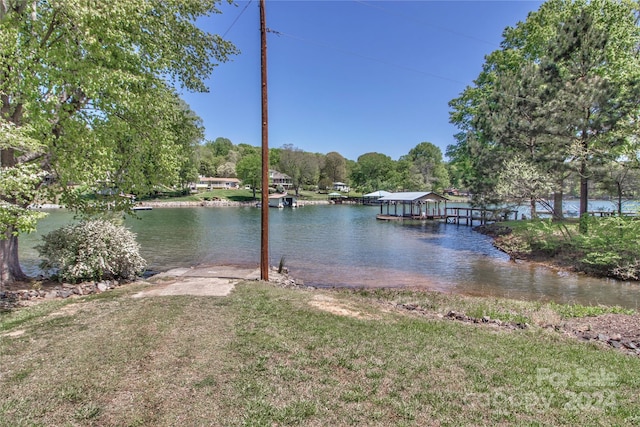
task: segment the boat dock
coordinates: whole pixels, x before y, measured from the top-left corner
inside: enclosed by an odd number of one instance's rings
[[[380,220],[442,220],[448,223],[462,225],[473,226],[475,221],[481,225],[489,223],[518,219],[518,210],[462,207],[447,207],[448,198],[432,192],[401,192],[399,193],[390,193],[378,199],[380,203],[380,213],[375,217]],[[444,204],[443,209],[440,204]]]

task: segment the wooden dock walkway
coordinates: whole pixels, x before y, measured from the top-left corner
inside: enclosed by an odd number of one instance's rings
[[[460,225],[473,226],[474,222],[481,225],[508,220],[514,220],[518,218],[518,213],[516,210],[492,209],[471,208],[461,207],[447,207],[443,209],[435,209],[425,212],[420,215],[403,215],[379,214],[375,217],[380,220],[392,221],[395,220],[443,220],[447,223]]]
[[[518,214],[517,210],[490,209],[459,207],[447,207],[445,210],[445,222],[454,224],[472,226],[475,221],[482,225],[489,223],[518,219]]]
[[[388,221],[399,220],[443,220],[447,223],[467,226],[482,225],[492,223],[519,219],[519,215],[517,210],[494,209],[489,209],[465,207],[445,207],[444,209],[436,208],[427,210],[419,215],[410,213],[406,213],[399,215],[379,213],[375,218]],[[608,211],[588,211],[589,216],[605,217],[618,215],[618,212]],[[637,217],[638,215],[632,212],[623,212],[622,216],[630,216]],[[537,213],[543,215],[549,212],[540,211]]]

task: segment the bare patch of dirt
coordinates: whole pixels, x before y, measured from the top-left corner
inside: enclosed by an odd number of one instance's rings
[[[60,309],[60,310],[53,312],[48,315],[49,317],[60,316],[64,316],[73,315],[77,313],[80,309],[81,305],[77,303],[73,303],[65,306]]]
[[[324,295],[315,295],[313,299],[308,304],[320,310],[341,316],[350,317],[361,319],[374,319],[374,316],[362,312],[347,304],[341,302],[331,297]]]
[[[4,337],[9,337],[11,338],[20,336],[25,334],[27,332],[24,330],[18,330],[10,332],[9,332],[2,335]]]

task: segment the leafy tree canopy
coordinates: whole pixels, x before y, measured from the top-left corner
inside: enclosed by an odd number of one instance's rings
[[[482,71],[472,86],[451,102],[451,121],[462,131],[456,136],[458,143],[446,150],[457,171],[464,173],[463,179],[475,194],[477,202],[494,202],[498,200],[495,190],[498,173],[514,154],[524,154],[538,171],[543,171],[555,182],[553,191],[562,194],[562,181],[571,173],[579,174],[581,181],[581,212],[586,211],[587,181],[593,178],[596,167],[620,155],[619,147],[627,144],[637,132],[640,66],[637,48],[640,43],[640,31],[637,24],[638,6],[633,1],[583,0],[550,0],[528,16],[526,21],[504,31],[501,48],[488,56]]]
[[[184,171],[189,149],[199,132],[200,123],[179,98],[175,88],[197,91],[206,91],[205,81],[217,65],[236,52],[235,47],[218,36],[204,32],[195,25],[196,18],[218,12],[216,0],[116,0],[101,2],[78,0],[52,1],[19,0],[0,3],[0,122],[5,138],[0,149],[3,176],[24,176],[20,189],[1,193],[0,217],[13,217],[0,239],[1,283],[23,277],[17,258],[17,233],[29,229],[32,222],[23,222],[24,209],[37,198],[37,192],[45,188],[63,192],[53,195],[68,205],[84,209],[90,207],[75,189],[80,188],[89,191],[112,189],[103,193],[144,193],[157,183],[176,183]],[[38,146],[24,144],[29,140],[37,141]]]

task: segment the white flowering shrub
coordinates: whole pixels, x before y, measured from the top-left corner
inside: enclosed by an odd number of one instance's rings
[[[132,280],[144,271],[146,264],[145,260],[139,255],[139,246],[135,239],[135,235],[124,227],[105,220],[88,220],[53,231],[42,237],[44,244],[36,248],[43,259],[40,266],[43,270],[53,272],[60,281],[77,282],[87,280],[123,279]]]

